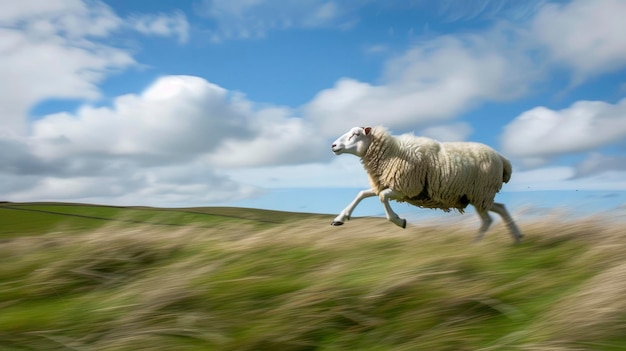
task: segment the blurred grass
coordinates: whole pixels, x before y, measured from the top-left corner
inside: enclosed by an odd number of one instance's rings
[[[568,221],[552,217],[520,224],[525,236],[521,245],[514,245],[499,222],[480,244],[470,244],[476,228],[465,225],[420,225],[401,230],[382,219],[358,218],[341,227],[330,227],[331,216],[226,208],[177,209],[121,208],[59,204],[0,204],[0,345],[2,350],[626,350],[626,249],[624,225],[599,218]],[[1,206],[23,206],[26,210],[5,209]]]

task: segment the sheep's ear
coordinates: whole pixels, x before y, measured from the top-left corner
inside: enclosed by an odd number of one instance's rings
[[[372,128],[370,127],[363,127],[363,129],[365,133],[365,135],[369,135],[371,131]]]

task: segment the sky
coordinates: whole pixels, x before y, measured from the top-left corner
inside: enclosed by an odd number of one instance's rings
[[[513,162],[513,179],[502,189],[502,195],[516,206],[624,209],[626,201],[626,29],[625,0],[491,0],[444,1],[334,0],[179,0],[147,1],[20,0],[0,2],[0,201],[56,201],[167,207],[204,206],[238,206],[327,213],[339,212],[369,181],[356,156],[332,155],[331,142],[352,127],[384,125],[394,134],[412,133],[447,141],[478,141],[490,145]],[[372,200],[361,213],[383,213],[380,204]]]

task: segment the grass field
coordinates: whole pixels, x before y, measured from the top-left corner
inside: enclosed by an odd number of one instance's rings
[[[515,246],[501,223],[496,223],[480,244],[471,243],[477,227],[438,221],[436,225],[414,223],[404,230],[380,218],[356,218],[341,227],[330,227],[331,215],[291,213],[235,208],[194,208],[180,209],[132,208],[50,203],[1,203],[0,208],[0,350],[547,350],[626,350],[626,232],[623,222],[608,222],[600,218],[575,220],[549,217],[519,223],[526,238]]]

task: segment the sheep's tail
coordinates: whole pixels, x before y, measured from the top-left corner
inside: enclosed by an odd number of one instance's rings
[[[510,180],[512,173],[512,167],[510,161],[506,158],[502,156],[501,157],[503,161],[503,183],[508,183],[509,179]]]

